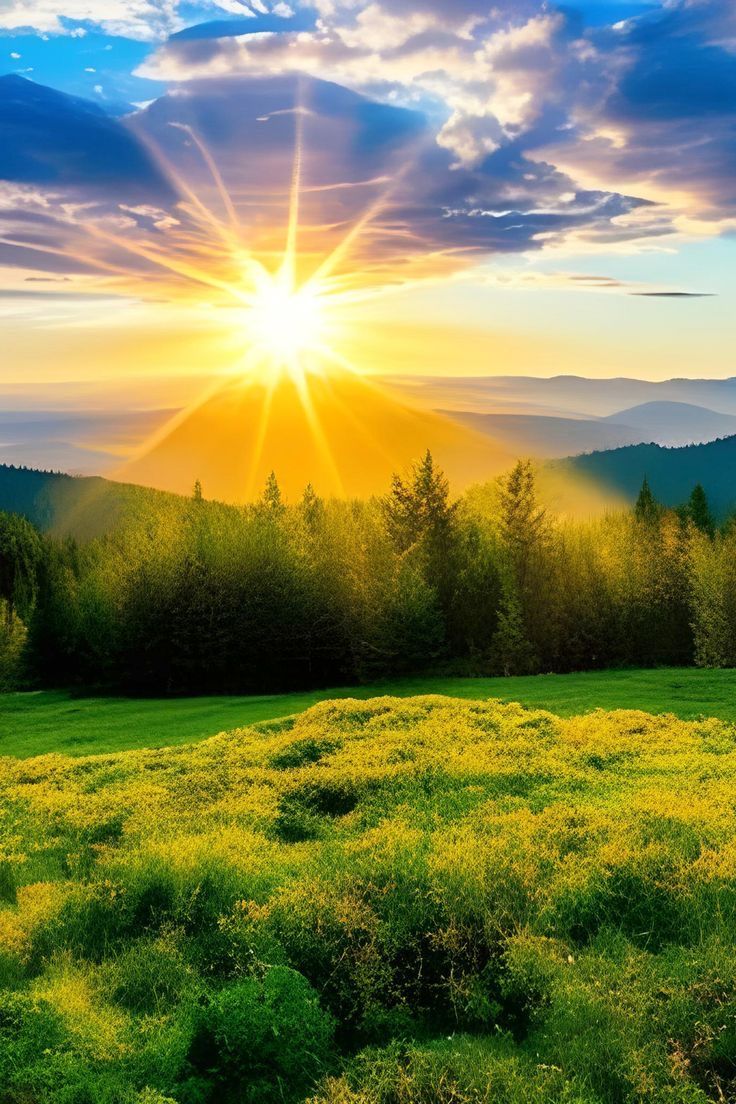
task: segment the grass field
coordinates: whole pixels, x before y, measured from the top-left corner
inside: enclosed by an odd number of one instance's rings
[[[626,710],[565,719],[496,702],[468,702],[434,697],[321,703],[305,713],[185,746],[87,758],[0,759],[0,1099],[10,1104],[724,1104],[736,1099],[736,747],[733,726],[714,720],[691,722]]]
[[[128,699],[97,697],[76,697],[64,692],[15,693],[0,696],[0,753],[24,758],[50,752],[80,755],[190,743],[232,728],[301,712],[321,700],[350,697],[366,698],[388,694],[403,697],[419,694],[438,694],[467,699],[499,698],[569,716],[597,709],[637,708],[655,713],[670,712],[685,720],[708,716],[736,722],[736,671],[687,669],[625,670],[512,678],[426,678],[275,696],[182,698],[176,699]]]

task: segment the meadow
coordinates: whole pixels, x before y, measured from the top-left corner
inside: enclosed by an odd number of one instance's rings
[[[733,723],[627,710],[568,717],[511,703],[428,697],[327,700],[296,716],[226,732],[192,745],[77,758],[56,754],[0,761],[1,854],[0,873],[0,1099],[11,1104],[205,1104],[210,1101],[297,1104],[626,1104],[643,1101],[694,1104],[733,1099],[736,1089],[736,742]]]
[[[231,728],[299,713],[322,700],[436,694],[463,699],[495,698],[568,716],[598,709],[638,709],[653,713],[670,712],[685,720],[709,716],[736,723],[736,673],[733,669],[657,668],[580,672],[575,674],[479,678],[416,677],[364,685],[275,695],[144,698],[87,697],[65,691],[39,691],[7,693],[0,696],[0,755],[27,757],[53,752],[69,755],[107,754],[126,750],[193,743]]]

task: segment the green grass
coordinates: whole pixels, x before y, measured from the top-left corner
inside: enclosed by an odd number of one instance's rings
[[[81,758],[0,759],[0,1102],[11,1104],[735,1104],[736,1088],[736,746],[733,724],[618,711],[564,719],[513,704],[421,697],[322,702],[304,713],[185,746]]]
[[[637,708],[654,713],[671,712],[683,719],[711,716],[736,723],[736,670],[679,669],[625,670],[512,678],[419,678],[361,686],[272,696],[182,698],[178,699],[135,699],[96,697],[76,697],[64,691],[7,694],[0,697],[0,753],[23,758],[51,752],[79,755],[190,743],[228,729],[301,712],[321,700],[348,697],[366,698],[388,694],[404,697],[430,693],[468,699],[495,697],[569,716],[597,709]]]

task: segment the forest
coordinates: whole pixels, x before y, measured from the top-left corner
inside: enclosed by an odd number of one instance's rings
[[[719,667],[736,666],[736,525],[730,518],[718,525],[700,485],[680,509],[667,509],[655,500],[645,480],[635,507],[583,521],[554,516],[539,504],[533,464],[522,460],[498,482],[476,486],[454,501],[445,477],[428,453],[409,473],[395,476],[384,497],[361,501],[322,501],[309,486],[298,503],[285,504],[273,474],[257,503],[237,508],[206,500],[198,483],[190,498],[145,497],[104,535],[87,541],[42,534],[22,515],[0,514],[0,598],[3,607],[0,676],[5,687],[77,686],[149,694],[268,692],[341,684],[430,671],[466,675],[562,672],[621,666],[693,665]]]

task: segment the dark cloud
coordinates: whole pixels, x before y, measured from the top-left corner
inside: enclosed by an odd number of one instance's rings
[[[713,297],[715,293],[676,291],[634,291],[629,294],[640,297],[657,298],[674,298],[678,299],[701,298],[706,298]]]
[[[34,83],[19,76],[9,75],[0,78],[0,179],[50,188],[82,191],[86,195],[110,192],[133,201],[153,198],[171,198],[171,190],[145,150],[120,121],[112,118],[95,104]]]

